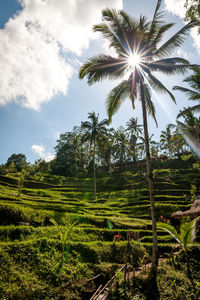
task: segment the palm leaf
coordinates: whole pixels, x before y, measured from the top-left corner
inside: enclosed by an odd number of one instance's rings
[[[191,89],[178,86],[174,86],[173,89],[174,90],[176,90],[181,91],[186,93],[189,98],[189,100],[199,100],[200,98],[200,92],[198,92],[191,90]]]
[[[113,47],[118,54],[121,53],[123,53],[125,50],[124,46],[122,42],[116,33],[112,30],[110,26],[109,26],[105,23],[101,23],[93,26],[93,31],[96,32],[101,32],[106,39],[108,40],[109,44],[109,48]]]
[[[195,228],[196,220],[194,220],[190,222],[182,222],[180,228],[180,239],[183,246],[186,251],[187,249],[187,247],[191,246],[192,243],[195,237]]]
[[[126,63],[124,59],[120,58],[115,58],[110,56],[105,55],[101,55],[90,58],[85,64],[83,64],[79,72],[79,76],[82,80],[86,75],[88,79],[88,84],[90,85],[101,80],[106,78],[115,79],[121,77],[123,77],[126,71],[125,69],[126,67]]]
[[[156,31],[156,36],[154,33],[154,35],[150,41],[150,47],[153,49],[155,49],[158,44],[162,39],[164,33],[172,27],[174,26],[174,23],[168,23],[170,24],[166,24],[158,28],[157,33]]]
[[[110,92],[106,101],[106,106],[109,119],[109,123],[111,121],[112,117],[112,115],[116,113],[118,110],[123,100],[128,96],[130,96],[131,93],[131,89],[130,82],[126,80],[125,80],[120,83],[120,84],[110,91]]]
[[[197,21],[192,21],[187,24],[175,34],[168,40],[158,49],[157,49],[155,53],[154,52],[155,57],[161,58],[169,55],[178,47],[183,43],[186,35],[188,35],[189,32],[191,28],[198,25],[200,23]]]
[[[150,42],[155,39],[154,38],[158,30],[163,22],[164,21],[161,21],[162,16],[163,18],[163,12],[159,12],[162,0],[158,0],[157,3],[153,18],[151,22],[150,29],[148,35],[149,36],[148,41]]]
[[[177,232],[175,228],[169,224],[164,223],[160,222],[157,223],[157,228],[162,229],[169,233],[180,245],[181,243],[178,232]]]
[[[182,110],[184,111],[180,111],[180,112],[177,116],[178,119],[180,117],[183,116],[189,112],[195,113],[196,112],[200,112],[200,104],[197,105],[192,107],[189,107],[189,108]]]
[[[155,62],[151,62],[153,63],[148,64],[149,69],[152,71],[159,71],[167,75],[177,75],[181,74],[183,75],[190,69],[196,65],[180,64],[180,65],[172,63],[158,64]]]
[[[151,74],[148,74],[148,80],[151,86],[156,90],[161,93],[165,93],[169,95],[175,104],[176,102],[174,95],[159,81],[156,77]]]

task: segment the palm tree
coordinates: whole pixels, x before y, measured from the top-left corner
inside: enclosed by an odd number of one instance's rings
[[[178,90],[185,93],[188,97],[188,100],[197,101],[199,101],[199,104],[196,105],[183,110],[178,114],[178,118],[183,115],[189,111],[194,112],[199,112],[200,110],[200,69],[199,67],[195,67],[193,68],[194,72],[193,74],[185,78],[183,81],[189,84],[191,88],[192,89],[179,86],[174,86],[173,88],[174,90]]]
[[[109,129],[108,128],[107,133],[105,137],[104,135],[100,141],[99,146],[99,154],[100,158],[105,165],[107,170],[110,172],[111,168],[111,164],[114,154],[114,142],[115,140],[114,135],[115,131],[112,127],[111,129]]]
[[[108,125],[108,121],[105,119],[100,122],[99,123],[98,116],[100,115],[96,115],[95,112],[90,112],[92,113],[88,113],[88,119],[90,119],[90,121],[86,121],[81,123],[81,127],[83,131],[82,142],[90,141],[90,147],[94,146],[93,147],[93,154],[92,152],[93,158],[93,170],[94,188],[94,199],[96,199],[96,176],[95,159],[96,149],[96,145],[100,140],[102,136],[106,134],[106,130],[107,130],[105,126]]]
[[[116,130],[114,135],[115,141],[114,147],[115,151],[115,158],[118,158],[119,160],[120,167],[121,169],[123,165],[126,165],[126,161],[128,160],[129,151],[128,150],[129,143],[128,142],[128,138],[126,133],[123,127],[121,126]]]
[[[161,131],[160,139],[161,149],[167,149],[169,154],[170,158],[172,157],[172,134],[173,136],[170,125],[169,124],[166,128],[166,130]]]
[[[141,157],[143,157],[145,153],[145,137],[140,136],[139,139],[140,141],[137,145],[139,152],[140,150]],[[155,134],[151,134],[148,138],[148,141],[150,148],[154,146],[156,142],[153,140],[152,139],[154,135]]]
[[[190,133],[196,140],[199,140],[200,136],[200,117],[196,117],[194,116],[192,108],[191,109],[189,108],[190,109],[186,109],[183,111],[179,113],[183,116],[184,120],[184,122],[177,121],[177,122],[185,131]],[[200,104],[199,107],[200,109]]]
[[[131,118],[126,124],[127,127],[126,130],[129,131],[131,136],[133,136],[133,135],[138,137],[140,133],[141,135],[142,131],[142,125],[139,125],[138,123],[138,119],[136,118]]]
[[[189,249],[193,244],[196,237],[196,223],[198,222],[199,218],[199,217],[189,222],[188,221],[187,219],[183,219],[180,226],[180,230],[179,234],[176,230],[172,225],[160,222],[157,224],[158,228],[162,229],[169,233],[178,243],[183,250],[185,255],[187,268],[187,272],[188,276],[192,283],[193,285],[193,282],[191,274],[189,258],[188,253]]]
[[[129,139],[129,146],[130,150],[129,150],[132,156],[133,160],[133,162],[136,162],[138,156],[137,141],[140,134],[142,134],[142,125],[139,125],[138,123],[138,119],[136,118],[131,118],[126,124],[126,131],[129,131],[130,135]]]
[[[187,24],[169,39],[160,46],[160,43],[165,32],[175,24],[165,24],[162,18],[163,14],[160,12],[161,0],[158,0],[152,21],[148,21],[145,16],[141,16],[139,20],[135,20],[122,10],[106,9],[102,11],[103,21],[93,27],[95,32],[101,32],[105,38],[109,41],[109,46],[115,50],[117,57],[113,57],[108,55],[99,55],[91,58],[80,68],[79,77],[82,79],[87,76],[89,85],[107,78],[114,79],[123,78],[125,74],[129,73],[129,79],[124,79],[110,92],[107,99],[106,104],[109,121],[111,121],[112,115],[117,112],[123,100],[129,97],[132,103],[133,109],[135,108],[135,100],[139,99],[142,105],[143,121],[145,141],[149,190],[151,205],[152,226],[153,238],[152,265],[149,278],[154,284],[154,290],[158,291],[156,279],[158,254],[157,247],[157,237],[156,222],[155,205],[153,185],[153,180],[148,139],[147,112],[151,114],[155,120],[155,108],[151,98],[151,87],[161,92],[167,93],[175,103],[175,99],[172,94],[153,74],[154,71],[159,71],[167,75],[174,74],[183,74],[191,67],[188,61],[182,58],[178,57],[169,58],[174,49],[181,45],[184,41],[184,37],[192,27],[196,26],[199,22],[193,21]]]

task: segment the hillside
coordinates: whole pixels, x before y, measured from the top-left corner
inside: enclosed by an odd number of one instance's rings
[[[110,176],[99,178],[97,182],[97,199],[93,201],[92,178],[68,178],[57,176],[44,175],[40,178],[32,176],[25,180],[21,195],[18,197],[18,174],[0,175],[0,256],[1,274],[0,295],[3,295],[1,299],[88,299],[94,292],[99,283],[108,280],[119,267],[125,262],[128,249],[127,242],[130,238],[139,242],[139,251],[138,244],[132,244],[131,253],[133,257],[133,264],[137,266],[144,246],[150,253],[152,243],[150,209],[149,199],[146,178],[141,173],[128,171],[114,173]],[[199,169],[162,169],[154,171],[156,206],[158,220],[162,216],[168,220],[172,212],[179,210],[187,210],[191,205],[190,197],[191,184],[200,187],[200,174]],[[73,228],[70,239],[70,248],[63,266],[59,269],[59,261],[61,253],[61,245],[56,227],[50,221],[52,217],[57,223],[62,225],[62,230],[66,232],[69,227],[73,222],[78,220],[78,224]],[[158,229],[159,252],[162,254],[171,251],[171,246],[174,242],[170,235]],[[95,281],[87,281],[98,274],[102,274]],[[120,241],[114,242],[115,235],[120,235]]]

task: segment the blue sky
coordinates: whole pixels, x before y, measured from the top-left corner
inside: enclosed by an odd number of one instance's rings
[[[100,119],[106,118],[105,102],[106,96],[110,90],[117,83],[109,81],[105,81],[89,87],[86,80],[78,80],[78,72],[80,65],[93,55],[106,52],[104,41],[90,30],[92,25],[99,22],[101,10],[106,6],[118,8],[122,8],[134,17],[138,17],[141,13],[151,19],[157,0],[151,0],[76,0],[72,1],[58,0],[21,0],[21,6],[17,0],[0,1],[0,66],[1,70],[0,87],[0,163],[4,163],[12,153],[22,153],[26,155],[28,161],[32,163],[40,157],[50,160],[53,156],[54,150],[59,133],[67,132],[87,119],[88,112],[95,111],[99,114]],[[182,94],[174,92],[178,106],[175,106],[167,96],[160,95],[152,95],[156,106],[159,128],[155,127],[153,119],[149,119],[150,132],[158,139],[161,130],[165,129],[167,124],[175,121],[176,113],[183,107],[189,104]],[[163,0],[163,9],[165,9],[165,21],[177,23],[165,38],[167,39],[184,25],[183,17],[184,15],[183,0]],[[188,37],[184,45],[174,55],[185,57],[192,63],[198,63],[200,58],[200,45],[195,32],[193,32],[194,39]],[[114,117],[111,126],[116,128],[125,124],[132,116],[137,117],[142,124],[140,102],[133,111],[128,99]],[[175,85],[181,85],[183,77],[174,76],[169,78],[159,77],[170,89]]]

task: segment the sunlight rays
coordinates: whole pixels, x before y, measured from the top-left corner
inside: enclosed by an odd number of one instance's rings
[[[141,59],[140,55],[136,54],[138,53],[134,53],[130,55],[129,54],[128,61],[128,65],[133,68],[136,68],[140,63]]]

